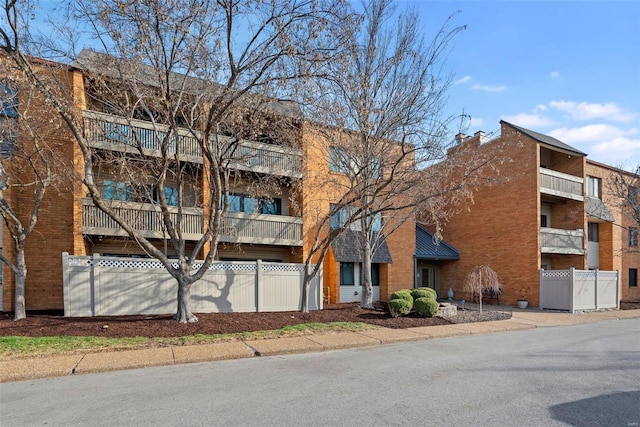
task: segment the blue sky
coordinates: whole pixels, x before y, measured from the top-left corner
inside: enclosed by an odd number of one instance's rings
[[[421,17],[428,40],[446,18],[457,11],[452,23],[468,27],[454,39],[446,68],[455,74],[454,83],[450,88],[447,112],[453,114],[463,111],[472,117],[467,135],[477,131],[498,132],[501,119],[554,137],[586,153],[591,160],[631,169],[640,166],[640,1],[401,1],[399,5],[416,7]]]

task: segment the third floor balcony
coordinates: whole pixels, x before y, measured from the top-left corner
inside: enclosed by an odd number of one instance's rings
[[[583,178],[544,168],[540,168],[540,192],[543,194],[579,201],[584,201],[583,190]]]
[[[91,147],[105,150],[135,153],[141,153],[146,156],[157,157],[161,156],[160,146],[166,136],[169,127],[141,120],[127,119],[109,114],[93,111],[83,111],[83,121],[85,137]],[[241,140],[229,156],[229,167],[234,169],[266,174],[298,178],[302,177],[302,151],[298,149],[246,140]],[[203,164],[203,157],[201,147],[197,138],[187,129],[179,129],[176,135],[171,137],[168,146],[169,154],[173,155],[177,154],[181,160],[194,163]],[[231,138],[221,136],[222,144],[230,142]]]

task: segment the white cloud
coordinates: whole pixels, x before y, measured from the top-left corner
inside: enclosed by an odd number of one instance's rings
[[[488,92],[499,92],[503,91],[507,89],[507,87],[503,85],[499,86],[485,85],[478,84],[474,84],[471,88],[474,90],[478,90]]]
[[[509,116],[502,116],[501,119],[514,124],[520,126],[531,129],[534,129],[542,127],[546,127],[552,125],[553,121],[547,117],[542,116],[538,114],[522,113],[517,115]]]
[[[581,127],[573,128],[559,128],[548,132],[549,135],[569,144],[578,142],[582,143],[587,142],[597,142],[605,140],[609,140],[636,135],[638,132],[637,128],[633,128],[626,130],[607,124],[594,124]]]
[[[637,114],[624,111],[614,103],[599,104],[595,103],[568,101],[561,100],[559,101],[551,101],[548,105],[552,108],[569,114],[572,119],[580,121],[599,119],[604,119],[623,122],[633,120]]]
[[[467,75],[465,75],[465,76],[458,80],[453,83],[455,85],[463,84],[468,82],[472,80],[471,76]]]
[[[612,165],[624,168],[629,165],[633,171],[640,163],[640,158],[638,154],[640,153],[640,139],[636,139],[624,137],[617,137],[592,145],[592,154],[594,155],[589,157],[597,161],[601,161]]]
[[[560,73],[557,71],[552,71],[549,75],[549,77],[553,79],[557,79],[560,78]]]
[[[559,128],[548,132],[548,134],[564,142],[578,147],[582,150],[588,153],[590,159],[615,166],[621,167],[624,163],[629,161],[640,164],[640,140],[638,137],[639,132],[637,128],[624,129],[614,126],[606,124],[594,124],[581,127],[573,128]]]

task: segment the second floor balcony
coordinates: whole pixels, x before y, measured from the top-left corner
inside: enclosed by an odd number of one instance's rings
[[[580,229],[576,230],[572,230],[549,228],[544,227],[540,229],[541,251],[543,253],[566,254],[584,255],[584,230]]]
[[[228,212],[224,216],[220,233],[220,242],[229,242],[290,246],[302,246],[302,219],[297,217],[274,215]],[[112,203],[112,208],[146,238],[157,239],[167,238],[159,206],[145,203],[118,201]],[[124,237],[129,236],[113,219],[96,207],[90,199],[82,199],[82,224],[83,234],[89,235],[116,236]],[[195,241],[202,237],[204,228],[204,220],[201,208],[183,208],[182,217],[182,223],[183,237],[187,240]],[[177,221],[178,217],[177,208],[171,208],[172,221]]]
[[[579,201],[584,201],[583,190],[583,178],[544,168],[540,168],[540,192],[544,194]]]
[[[91,147],[105,150],[134,153],[152,157],[161,157],[161,144],[167,136],[169,128],[163,125],[141,120],[127,119],[113,115],[94,111],[83,111],[84,135]],[[302,177],[302,151],[298,149],[246,140],[241,140],[229,151],[228,162],[229,168],[259,173],[298,178]],[[167,149],[170,155],[177,155],[180,160],[199,164],[203,163],[202,151],[199,140],[188,129],[178,129],[177,133],[169,138]],[[229,147],[224,144],[231,144],[232,138],[219,136],[222,150]]]

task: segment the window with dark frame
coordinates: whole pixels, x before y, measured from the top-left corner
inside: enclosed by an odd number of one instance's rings
[[[628,243],[629,247],[637,247],[638,245],[638,229],[634,227],[629,227],[628,232]]]
[[[340,286],[355,286],[355,276],[354,272],[355,268],[355,264],[352,262],[340,262]]]
[[[270,215],[282,215],[282,200],[279,198],[263,198],[253,197],[241,194],[230,194],[227,199],[227,203],[229,207],[229,212],[260,213]]]
[[[18,115],[18,94],[16,89],[8,82],[5,80],[0,82],[0,117],[16,118]]]
[[[601,199],[601,179],[596,177],[588,176],[587,177],[587,195],[591,197]]]
[[[591,242],[598,242],[599,240],[599,224],[597,223],[588,223],[588,241]]]
[[[638,269],[636,268],[630,268],[629,271],[629,287],[638,287]]]

